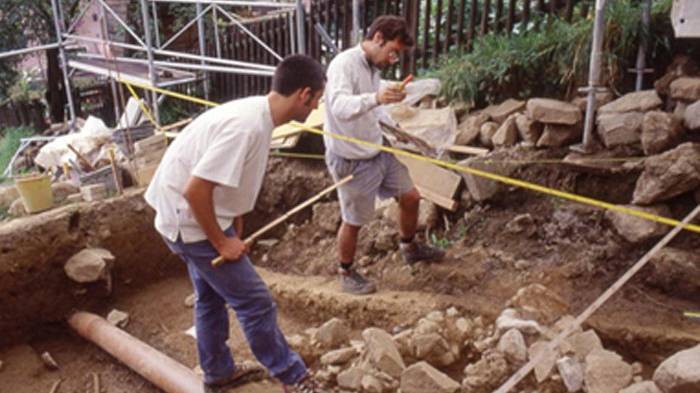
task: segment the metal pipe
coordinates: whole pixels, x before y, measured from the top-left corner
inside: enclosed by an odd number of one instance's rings
[[[89,8],[90,8],[91,2],[87,2],[87,3],[82,9],[72,23],[65,32],[69,33],[75,29],[75,28]]]
[[[157,10],[157,4],[154,2],[151,3],[153,16],[154,24],[154,31],[156,46],[157,48],[161,48],[161,43],[159,27],[159,20]]]
[[[607,0],[596,0],[595,18],[594,22],[593,39],[589,72],[589,77],[587,103],[583,141],[583,149],[589,152],[593,147],[593,132],[595,117],[596,91],[600,84],[601,76],[602,55],[605,24],[605,8]]]
[[[146,0],[140,0],[142,19],[144,31],[147,53],[149,74],[149,78],[152,86],[157,86],[158,79],[154,63],[154,53],[151,36],[150,24]],[[159,110],[159,106],[157,100],[157,96],[155,92],[151,90],[151,103],[153,110],[153,114],[157,123],[160,123]]]
[[[167,47],[195,23],[197,23],[201,18],[208,10],[214,6],[209,5],[202,11],[197,11],[197,14],[195,18],[191,20],[177,32],[164,44],[159,49],[164,49]]]
[[[201,17],[203,11],[202,3],[196,3],[196,13],[201,16],[197,19],[198,40],[200,55],[204,57],[206,55],[205,32],[204,19]],[[203,81],[204,96],[206,100],[209,100],[209,75],[205,70]],[[203,67],[207,65],[205,60],[201,60],[200,63]]]
[[[646,64],[646,52],[648,43],[647,41],[651,19],[651,4],[652,0],[645,0],[642,5],[642,28],[641,37],[638,50],[636,65],[636,91],[642,91]]]
[[[203,65],[188,63],[179,63],[167,61],[161,61],[155,60],[154,64],[159,66],[168,67],[190,69],[207,71],[260,76],[272,76],[275,72],[271,70],[257,70],[244,68],[224,67],[209,65],[201,66]],[[148,60],[142,59],[123,57],[117,57],[113,59],[126,63],[148,64]],[[84,53],[76,55],[80,58],[92,58],[106,60],[112,60],[101,55]],[[160,82],[158,86],[163,86]]]
[[[202,381],[197,377],[193,371],[157,350],[120,329],[113,326],[103,318],[97,315],[85,312],[77,312],[68,318],[68,323],[74,331],[87,340],[91,341],[156,386],[169,393],[205,393]]]
[[[181,52],[165,50],[156,50],[153,52],[158,55],[170,56],[187,59],[196,60],[204,59],[211,63],[218,63],[228,65],[253,68],[255,69],[268,70],[274,70],[275,66],[261,64],[238,61],[226,59],[219,59],[212,57],[203,57],[198,55]],[[100,43],[107,43],[116,46],[141,51],[146,51],[146,49],[140,46],[115,42],[110,42],[96,38],[91,37],[79,36],[68,34],[64,34],[65,37],[81,41]]]
[[[330,36],[319,22],[314,25],[316,31],[319,35],[321,39],[326,46],[328,51],[333,55],[337,54],[339,51],[338,47],[335,44]]]
[[[40,51],[48,49],[58,48],[60,44],[56,43],[52,43],[54,44],[49,44],[32,47],[28,48],[13,50],[8,51],[0,53],[0,59],[8,57],[16,56],[37,51]]]
[[[207,0],[207,3],[216,4],[238,6],[263,7],[274,8],[292,8],[296,7],[295,3],[289,2],[276,2],[256,1],[234,0]],[[177,3],[191,3],[189,4],[200,2],[200,0],[150,0],[154,2]]]
[[[352,40],[354,45],[358,45],[361,39],[360,34],[360,7],[359,0],[352,0],[352,20],[353,24],[352,33]]]
[[[123,21],[119,15],[112,9],[110,5],[103,0],[97,0],[115,19],[141,46],[150,46],[150,43],[144,43],[138,35],[129,27],[127,23]]]
[[[306,48],[305,35],[304,29],[305,13],[303,4],[301,0],[296,0],[296,11],[297,9],[296,18],[296,33],[298,53],[301,54],[307,54]]]
[[[297,53],[296,46],[296,29],[291,28],[294,24],[294,15],[291,14],[293,13],[289,13],[288,16],[289,35],[290,43],[290,53]]]
[[[221,58],[222,57],[221,48],[221,44],[219,34],[218,17],[216,8],[212,8],[212,20],[214,31],[214,35],[216,52],[217,58]]]
[[[69,108],[70,124],[71,130],[75,125],[76,116],[69,76],[68,75],[68,62],[62,39],[62,27],[63,23],[60,19],[60,4],[58,4],[59,0],[52,0],[52,7],[54,19],[54,25],[56,32],[59,55],[64,82],[65,89]]]
[[[240,22],[233,17],[229,12],[216,5],[219,11],[227,17],[229,18],[229,20],[237,26],[252,38],[267,51],[280,61],[284,59],[272,49],[253,33],[248,29]]]

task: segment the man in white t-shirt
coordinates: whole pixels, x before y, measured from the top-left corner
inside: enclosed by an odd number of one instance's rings
[[[336,180],[352,174],[353,180],[339,188],[338,192],[341,206],[342,223],[338,235],[339,278],[343,291],[355,294],[368,294],[376,291],[375,285],[356,271],[352,266],[355,255],[360,228],[374,218],[375,198],[398,198],[399,208],[398,220],[401,238],[400,248],[405,262],[409,264],[425,260],[439,260],[445,255],[442,250],[415,241],[420,195],[414,186],[406,167],[398,161],[394,155],[371,147],[328,136],[324,137],[326,149],[326,163],[331,174]],[[328,132],[351,137],[379,145],[383,145],[383,136],[377,120],[385,116],[380,105],[401,102],[406,94],[393,84],[380,89],[380,74],[382,70],[396,63],[399,59],[399,53],[414,45],[405,18],[385,14],[374,20],[364,40],[357,46],[343,52],[334,58],[328,67],[327,75],[328,79],[325,93],[326,113],[324,128]]]
[[[247,255],[247,247],[239,236],[243,231],[243,215],[253,210],[262,182],[268,158],[272,129],[291,120],[303,121],[317,106],[325,85],[324,70],[318,62],[306,56],[296,55],[285,58],[275,70],[270,94],[234,100],[203,113],[181,132],[166,152],[145,195],[145,199],[156,211],[155,226],[170,249],[185,262],[195,290],[195,320],[198,354],[206,389],[237,385],[261,378],[264,370],[259,365],[244,363],[235,364],[226,342],[229,336],[227,304],[233,308],[254,355],[290,392],[318,392],[316,385],[298,354],[291,350],[277,324],[276,307],[265,284],[256,272]],[[220,255],[228,262],[217,267],[212,266],[211,261]]]

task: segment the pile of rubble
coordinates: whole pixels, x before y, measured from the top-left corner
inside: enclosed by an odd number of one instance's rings
[[[488,324],[481,317],[473,318],[466,317],[453,307],[443,311],[433,311],[410,326],[394,329],[392,333],[373,327],[363,330],[360,339],[351,339],[353,332],[345,321],[335,318],[300,335],[290,336],[289,342],[309,364],[318,364],[317,377],[334,391],[378,393],[391,392],[414,393],[432,392],[439,393],[490,393],[527,362],[541,355],[542,359],[535,367],[534,376],[521,384],[529,387],[521,392],[654,393],[675,393],[700,391],[700,346],[679,352],[666,360],[656,369],[651,380],[645,380],[642,375],[651,375],[648,368],[638,362],[629,363],[620,355],[606,348],[594,330],[577,328],[553,351],[548,351],[550,341],[575,322],[570,315],[559,316],[567,311],[566,303],[544,286],[533,284],[518,291],[494,323]]]

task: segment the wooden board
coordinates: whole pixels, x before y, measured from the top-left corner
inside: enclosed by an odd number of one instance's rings
[[[416,187],[421,191],[422,196],[436,204],[449,210],[455,210],[456,204],[451,203],[457,191],[462,180],[461,176],[449,170],[440,167],[434,164],[409,157],[396,155],[398,160],[407,166],[410,175]]]
[[[301,134],[305,131],[291,124],[287,123],[274,129],[272,135],[271,149],[289,149],[294,147],[298,144]],[[311,112],[304,123],[305,126],[313,128],[321,128],[325,119],[325,106],[322,102],[317,108]]]

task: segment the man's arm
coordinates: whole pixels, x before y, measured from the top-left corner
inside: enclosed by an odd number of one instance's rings
[[[213,191],[217,184],[213,182],[195,176],[191,176],[186,185],[183,195],[187,201],[191,209],[196,220],[209,240],[223,258],[227,260],[238,260],[245,252],[245,245],[238,236],[230,238],[226,236],[217,223],[215,213],[213,202]]]
[[[388,104],[402,101],[405,97],[405,93],[401,91],[396,87],[392,85],[388,85],[380,88],[378,92],[359,94],[353,94],[352,77],[352,73],[348,70],[333,70],[329,72],[329,81],[327,85],[329,108],[336,117],[341,120],[349,120],[356,116],[364,114],[372,110],[381,104]]]
[[[244,223],[243,216],[239,216],[234,218],[233,225],[236,232],[239,237],[243,237],[244,227]]]

